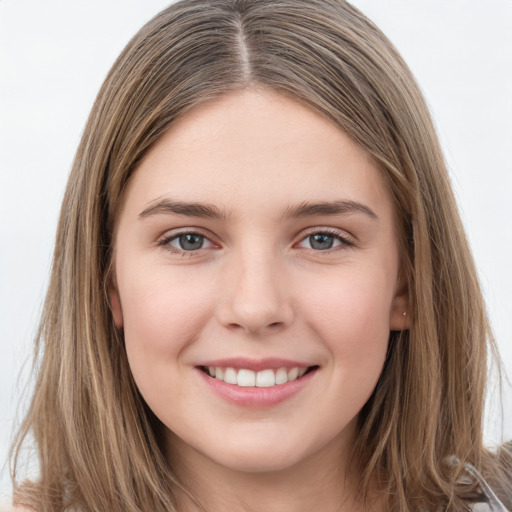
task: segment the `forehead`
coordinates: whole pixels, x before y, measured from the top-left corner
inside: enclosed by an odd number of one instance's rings
[[[127,189],[125,199],[143,205],[167,194],[180,200],[208,201],[228,210],[241,208],[246,210],[277,207],[303,201],[332,201],[346,198],[373,203],[378,209],[392,210],[391,199],[380,170],[370,156],[347,136],[336,124],[298,101],[273,92],[250,90],[224,96],[214,101],[195,107],[173,125],[149,151],[135,172]]]

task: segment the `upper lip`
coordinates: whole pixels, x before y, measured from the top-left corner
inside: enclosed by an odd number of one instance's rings
[[[278,370],[280,368],[284,368],[288,369],[296,367],[301,368],[307,368],[315,365],[287,359],[275,358],[253,359],[241,357],[237,357],[235,358],[229,358],[210,360],[202,362],[196,366],[203,367],[234,368],[239,369],[246,369],[256,371],[268,369]]]

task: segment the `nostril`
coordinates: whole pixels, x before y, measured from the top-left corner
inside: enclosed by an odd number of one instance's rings
[[[263,331],[276,331],[280,329],[285,324],[282,322],[273,322],[269,324],[265,327],[265,326],[261,327],[257,327],[246,325],[241,324],[233,322],[228,325],[227,327],[233,330],[242,330],[250,332]]]
[[[243,326],[237,323],[234,322],[229,324],[228,325],[227,327],[234,330],[240,329],[243,330],[247,330]]]

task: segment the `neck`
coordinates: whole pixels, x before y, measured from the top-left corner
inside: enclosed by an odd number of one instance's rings
[[[314,509],[329,512],[359,511],[363,508],[357,503],[355,489],[359,480],[358,472],[350,466],[346,450],[340,448],[339,443],[331,443],[315,454],[288,468],[257,472],[242,471],[220,465],[187,446],[173,435],[168,444],[168,453],[174,468],[179,468],[178,477],[189,493],[181,492],[177,495],[179,512],[219,512],[227,510],[237,510],[247,512],[309,512]]]

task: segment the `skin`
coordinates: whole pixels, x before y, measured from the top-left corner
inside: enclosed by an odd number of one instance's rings
[[[110,292],[116,325],[123,328],[129,362],[135,380],[146,402],[167,428],[167,452],[170,462],[196,499],[213,511],[230,509],[275,511],[358,510],[353,491],[360,475],[347,462],[356,436],[356,417],[374,389],[384,362],[390,331],[407,328],[407,297],[400,269],[392,201],[378,167],[368,155],[329,120],[292,99],[268,91],[246,90],[197,107],[175,123],[147,154],[128,185],[118,219],[115,240],[115,284]],[[202,362],[229,357],[261,358],[279,357],[318,367],[301,391],[275,406],[250,408],[234,404],[212,392],[197,366]],[[289,217],[285,214],[303,203],[350,201],[370,209],[374,216],[360,209],[335,214],[320,213]],[[217,217],[178,214],[154,206],[164,200],[213,205],[223,216]],[[185,251],[179,247],[183,230],[201,235],[202,249]],[[320,251],[309,236],[324,233],[324,240],[334,245]],[[179,496],[182,510],[198,510],[185,496]]]

